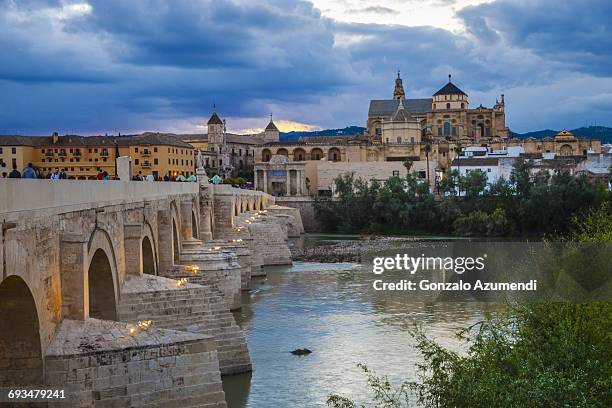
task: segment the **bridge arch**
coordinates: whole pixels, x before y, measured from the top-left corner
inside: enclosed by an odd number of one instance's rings
[[[88,315],[93,318],[108,320],[117,320],[117,306],[119,294],[118,291],[117,264],[115,255],[110,238],[107,232],[98,228],[93,233],[88,246],[88,285],[89,311]]]
[[[156,268],[156,264],[154,255],[153,248],[151,241],[148,236],[144,236],[141,243],[142,269],[143,274],[157,275]]]
[[[158,275],[158,253],[156,243],[151,225],[146,220],[143,226],[143,233],[140,241],[141,249],[140,253],[141,255],[141,266],[142,268],[141,273],[145,274]]]
[[[172,237],[172,248],[173,264],[180,264],[180,252],[181,245],[179,229],[180,222],[180,218],[178,208],[176,202],[173,200],[170,204],[171,219]]]
[[[0,387],[23,386],[41,386],[44,380],[43,363],[39,327],[39,318],[34,298],[25,281],[17,275],[12,275],[0,283],[0,373]]]
[[[199,236],[199,225],[194,207],[193,206],[191,213],[192,234],[192,238],[197,239]]]

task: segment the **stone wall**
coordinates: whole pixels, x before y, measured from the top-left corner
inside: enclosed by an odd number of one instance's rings
[[[320,226],[315,216],[314,205],[314,198],[310,196],[305,196],[301,197],[276,197],[276,203],[281,206],[290,207],[298,209],[300,214],[302,224],[305,232],[316,232],[321,230]]]
[[[58,328],[56,335],[47,352],[45,369],[48,386],[66,387],[70,406],[115,408],[120,407],[172,407],[203,406],[226,407],[222,386],[214,338],[205,335],[152,328],[143,331],[131,324],[89,319],[83,321],[64,320]],[[66,406],[65,402],[53,403],[49,406]]]
[[[203,334],[214,337],[217,348],[221,374],[233,374],[251,371],[251,363],[244,333],[237,325],[233,316],[229,311],[220,292],[210,287],[189,283],[179,286],[177,280],[151,276],[144,276],[127,280],[123,288],[124,297],[119,307],[119,316],[122,321],[135,323],[142,320],[152,320],[155,327],[171,329]],[[175,278],[186,277],[184,268],[176,268]],[[190,281],[198,281],[197,275],[190,274]]]

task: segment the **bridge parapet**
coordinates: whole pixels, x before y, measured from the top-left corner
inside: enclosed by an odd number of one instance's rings
[[[56,214],[115,205],[120,205],[185,195],[195,197],[198,193],[198,187],[197,183],[111,181],[57,180],[3,179],[0,183],[0,214],[7,217],[12,213],[27,211],[37,211],[41,214]]]

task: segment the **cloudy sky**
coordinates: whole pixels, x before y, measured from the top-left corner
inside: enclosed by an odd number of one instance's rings
[[[172,0],[0,0],[0,133],[25,134],[75,133],[88,134],[147,131],[201,132],[215,104],[220,115],[228,119],[230,130],[243,131],[264,127],[271,111],[282,130],[313,129],[365,124],[369,99],[391,98],[396,70],[401,70],[407,97],[428,97],[445,83],[450,72],[454,82],[470,95],[470,106],[491,106],[500,93],[506,94],[508,124],[513,131],[571,128],[595,123],[612,126],[612,10],[609,0],[310,0]]]

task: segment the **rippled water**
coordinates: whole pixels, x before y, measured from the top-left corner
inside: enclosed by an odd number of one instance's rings
[[[415,322],[422,323],[428,333],[446,346],[456,349],[461,346],[454,337],[456,330],[480,320],[482,305],[471,301],[434,302],[430,299],[420,299],[405,293],[390,295],[374,291],[371,285],[374,275],[369,271],[352,264],[324,264],[307,262],[285,267],[267,268],[267,278],[254,281],[253,290],[243,295],[243,307],[235,316],[246,333],[254,369],[253,374],[224,377],[224,387],[230,408],[257,407],[324,407],[327,396],[331,393],[337,393],[361,400],[369,396],[362,373],[356,365],[362,363],[395,381],[415,379],[415,363],[421,359],[408,332]],[[289,353],[296,348],[310,348],[314,353],[301,357]]]

